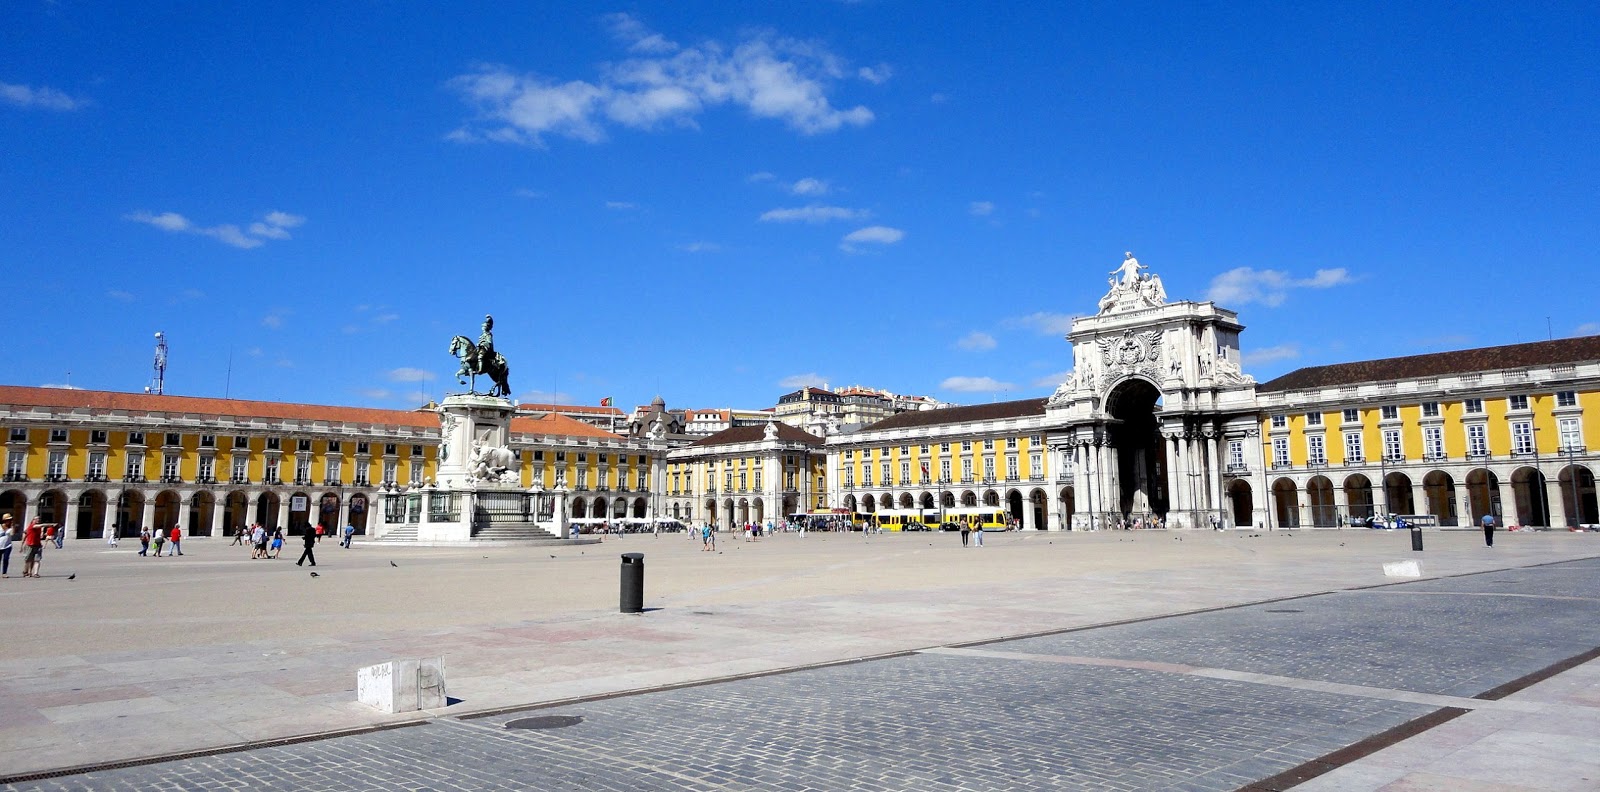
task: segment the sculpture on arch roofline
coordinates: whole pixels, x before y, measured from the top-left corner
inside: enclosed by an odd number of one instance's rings
[[[1148,267],[1139,263],[1129,250],[1122,264],[1110,273],[1108,280],[1109,290],[1098,302],[1099,314],[1103,314],[1161,306],[1166,303],[1166,292],[1159,276],[1152,273],[1145,273]]]

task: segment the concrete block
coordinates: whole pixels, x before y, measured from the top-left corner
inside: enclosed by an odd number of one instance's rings
[[[1383,563],[1384,574],[1389,577],[1407,577],[1416,578],[1421,577],[1422,573],[1420,563],[1414,560],[1390,562]]]
[[[358,669],[357,680],[358,701],[388,713],[406,712],[444,707],[447,703],[443,657],[433,658],[395,660]]]

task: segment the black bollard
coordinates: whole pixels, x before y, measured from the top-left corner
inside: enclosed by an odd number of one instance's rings
[[[1423,551],[1423,540],[1421,526],[1414,524],[1410,526],[1411,542],[1413,551]]]
[[[641,613],[643,609],[644,565],[644,553],[625,553],[621,555],[620,613]]]

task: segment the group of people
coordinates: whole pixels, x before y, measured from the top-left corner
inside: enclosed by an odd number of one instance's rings
[[[142,527],[140,533],[141,548],[138,555],[160,557],[169,542],[171,547],[167,549],[167,556],[182,556],[181,541],[184,536],[179,525],[175,524],[169,533],[158,527],[152,531],[149,527]],[[152,543],[154,547],[154,553],[150,554]]]
[[[269,530],[260,524],[253,524],[247,529],[242,529],[235,533],[234,545],[241,545],[248,539],[252,549],[251,559],[264,558],[277,559],[285,542],[284,530],[280,527]],[[303,535],[304,550],[296,565],[304,565],[308,560],[311,566],[316,566],[314,548],[328,532],[323,525],[319,524],[313,528],[308,528]],[[347,549],[351,547],[355,530],[351,523],[343,529],[340,546]]]
[[[45,540],[55,541],[57,548],[62,548],[63,531],[59,525],[39,523],[37,517],[30,519],[25,528],[18,529],[13,514],[5,513],[0,518],[0,577],[9,577],[9,566],[13,548],[18,541],[22,544],[25,554],[23,577],[39,578]]]

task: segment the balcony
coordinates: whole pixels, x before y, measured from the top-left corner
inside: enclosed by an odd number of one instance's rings
[[[108,483],[109,481],[108,477],[103,473],[90,473],[83,478],[86,483]]]
[[[339,488],[344,486],[342,480],[343,479],[324,479],[321,486]]]
[[[58,483],[66,482],[70,480],[66,474],[62,473],[48,473],[43,479],[45,482]]]
[[[159,483],[166,484],[180,484],[184,482],[180,475],[164,475],[159,478]]]
[[[1306,467],[1312,469],[1319,469],[1326,468],[1330,465],[1324,457],[1320,459],[1307,460]]]
[[[1293,468],[1293,464],[1291,462],[1283,461],[1274,461],[1271,465],[1271,470],[1289,470]]]
[[[309,476],[301,476],[297,475],[294,480],[293,483],[298,486],[312,486],[312,481]]]
[[[1046,476],[1042,473],[1033,473],[1028,476],[1028,480],[1031,482],[1042,482],[1046,480]]]
[[[1243,463],[1232,463],[1225,466],[1224,475],[1241,476],[1247,476],[1250,472],[1250,465]]]
[[[1358,466],[1367,464],[1364,456],[1347,456],[1343,462],[1343,465],[1348,466]]]
[[[1056,481],[1064,483],[1072,483],[1074,480],[1074,473],[1070,471],[1062,471],[1057,473],[1056,477]]]
[[[229,483],[235,485],[248,485],[250,482],[248,477],[240,476],[230,478]]]
[[[365,476],[357,476],[353,482],[353,486],[360,487],[370,487],[370,482]]]
[[[206,485],[215,485],[217,482],[213,476],[200,476],[195,479],[195,484]]]
[[[5,473],[3,477],[3,482],[28,482],[29,478],[25,473],[13,471]]]

